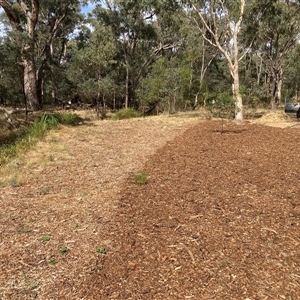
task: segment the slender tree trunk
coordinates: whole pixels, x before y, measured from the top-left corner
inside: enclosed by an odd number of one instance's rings
[[[240,92],[240,88],[239,67],[239,60],[238,39],[238,35],[240,24],[238,27],[237,24],[233,33],[233,43],[234,55],[233,59],[234,63],[229,62],[229,69],[231,69],[231,73],[233,80],[232,90],[234,99],[235,101],[235,120],[239,122],[243,122],[243,102],[242,97]],[[241,15],[240,22],[242,21],[242,13]]]
[[[125,104],[124,108],[126,109],[128,108],[129,100],[129,66],[127,62],[126,64],[126,77],[125,90],[126,88],[125,95]]]
[[[282,92],[283,76],[283,69],[281,68],[278,73],[277,84],[277,96],[279,106],[281,103],[282,105]]]
[[[256,56],[259,58],[259,62],[257,58],[256,62],[257,78],[257,84],[260,85],[262,70],[262,57],[259,55]]]
[[[37,94],[38,102],[40,107],[43,107],[44,99],[43,100],[44,90],[44,77],[43,70],[40,68],[38,72],[37,79]]]
[[[242,97],[239,90],[239,79],[238,77],[234,77],[234,81],[232,87],[233,94],[235,101],[235,117],[236,121],[241,122],[243,121],[243,104]]]

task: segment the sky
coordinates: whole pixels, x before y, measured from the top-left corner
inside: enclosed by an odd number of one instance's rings
[[[86,14],[90,12],[94,9],[96,5],[94,4],[89,3],[87,6],[82,7],[82,8],[81,12]],[[3,11],[2,7],[0,7],[0,13],[4,12]]]
[[[92,4],[90,3],[86,6],[82,7],[82,8],[81,12],[86,14],[90,12],[95,8],[95,4]]]

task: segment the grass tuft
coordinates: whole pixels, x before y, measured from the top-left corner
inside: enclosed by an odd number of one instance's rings
[[[96,252],[101,254],[104,255],[106,254],[106,250],[105,247],[100,247],[102,248],[96,248]]]
[[[136,184],[140,186],[145,185],[147,182],[147,174],[145,172],[141,172],[141,173],[136,174],[134,178],[135,185]]]
[[[137,111],[135,109],[129,108],[127,109],[122,109],[115,113],[113,117],[114,120],[117,120],[128,119],[141,117],[141,114]]]
[[[66,247],[63,247],[59,249],[59,252],[62,254],[64,254],[68,252],[70,250]]]

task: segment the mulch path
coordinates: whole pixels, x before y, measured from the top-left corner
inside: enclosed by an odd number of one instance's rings
[[[300,172],[298,167],[299,153],[299,129],[281,129],[250,124],[239,126],[232,123],[226,123],[224,133],[220,132],[220,122],[205,122],[187,130],[184,134],[172,141],[162,148],[146,163],[144,170],[149,176],[146,186],[136,186],[130,177],[123,186],[115,219],[111,220],[111,231],[107,236],[112,242],[106,256],[99,263],[104,269],[94,271],[82,286],[82,295],[90,299],[252,299],[300,299],[300,253],[299,249],[300,237],[300,208],[299,185]]]
[[[25,259],[14,261],[8,250],[15,251],[12,240],[10,246],[0,239],[0,248],[4,249],[0,256],[0,265],[10,267],[0,277],[2,283],[10,281],[10,287],[20,285],[21,277],[5,278],[15,267],[19,274],[23,273],[23,282],[33,266],[42,278],[47,273],[47,294],[41,295],[44,287],[28,286],[26,293],[7,288],[1,290],[3,299],[149,299],[162,300],[170,299],[229,300],[282,299],[291,300],[300,299],[300,208],[299,185],[300,171],[298,165],[300,144],[298,126],[291,128],[275,128],[257,124],[238,125],[233,122],[226,122],[223,130],[220,121],[201,121],[161,147],[139,168],[147,174],[147,183],[143,186],[136,185],[133,180],[136,170],[129,170],[129,175],[118,184],[118,192],[111,212],[101,216],[101,208],[94,199],[85,207],[86,215],[79,214],[81,220],[76,222],[76,202],[80,207],[83,198],[71,200],[72,190],[71,185],[65,199],[52,198],[52,213],[49,207],[43,212],[36,202],[30,211],[30,199],[26,200],[27,218],[40,219],[45,228],[32,230],[32,240],[23,233],[6,232],[5,239],[10,234],[18,239],[24,239],[24,244],[17,245],[20,254],[22,250],[27,255]],[[88,244],[93,238],[93,245],[105,247],[96,253],[94,249],[84,253],[84,249],[74,246],[67,254],[60,254],[58,265],[48,266],[44,253],[50,252],[45,243],[33,253],[25,252],[38,243],[33,231],[38,230],[38,237],[55,223],[55,233],[63,238],[64,229],[73,228],[68,243],[79,245],[78,240]],[[14,205],[9,212],[2,212],[2,218],[7,217],[12,226],[22,213]],[[58,241],[56,247],[65,245],[67,241]],[[81,264],[80,250],[86,260]],[[60,209],[65,210],[65,215],[58,215]],[[34,213],[35,207],[43,214]],[[71,277],[67,275],[74,270]],[[15,217],[9,218],[8,213]]]

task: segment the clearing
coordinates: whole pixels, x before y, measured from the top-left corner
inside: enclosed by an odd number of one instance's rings
[[[271,299],[295,300],[300,298],[300,212],[299,185],[300,171],[298,167],[300,126],[282,114],[275,116],[271,113],[254,122],[237,125],[231,121],[225,121],[223,131],[220,120],[202,120],[198,117],[158,117],[117,121],[96,121],[73,128],[68,127],[52,132],[32,150],[2,168],[0,174],[0,287],[0,299],[135,299],[202,299],[238,300]],[[143,170],[147,175],[147,185],[139,186],[134,183],[134,176]]]

